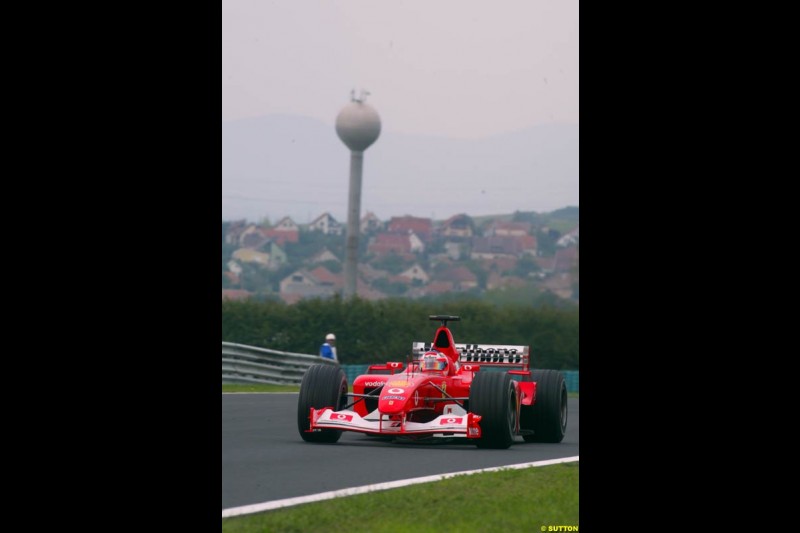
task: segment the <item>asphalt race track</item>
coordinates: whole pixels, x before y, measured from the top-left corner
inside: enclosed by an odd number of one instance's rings
[[[360,434],[345,432],[337,444],[311,444],[302,440],[297,429],[297,409],[298,393],[276,393],[272,394],[222,394],[222,509],[378,483],[439,474],[567,457],[579,455],[579,399],[570,397],[567,433],[561,444],[525,443],[520,436],[508,450],[482,450],[466,440],[427,444],[398,444]]]

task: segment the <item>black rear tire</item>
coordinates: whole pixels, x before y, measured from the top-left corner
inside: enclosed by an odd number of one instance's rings
[[[537,383],[535,404],[531,406],[522,406],[520,418],[521,429],[533,430],[533,434],[523,435],[523,439],[527,442],[559,443],[565,437],[568,414],[568,397],[566,385],[563,374],[555,370],[533,370],[531,379]]]
[[[308,369],[302,378],[299,395],[297,417],[300,436],[307,442],[322,443],[336,443],[342,434],[342,430],[324,429],[319,429],[312,432],[305,432],[310,426],[309,415],[311,406],[317,409],[328,407],[338,410],[346,404],[348,387],[345,373],[341,367],[327,364],[315,364]]]
[[[482,417],[479,423],[482,437],[474,442],[480,448],[508,449],[514,440],[516,425],[516,391],[510,375],[506,373],[494,372],[477,373],[471,385],[469,399],[469,411]]]

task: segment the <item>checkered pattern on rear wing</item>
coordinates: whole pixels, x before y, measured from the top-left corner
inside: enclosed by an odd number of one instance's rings
[[[460,362],[477,363],[491,365],[507,365],[528,367],[530,354],[529,350],[529,346],[518,345],[456,344],[454,345],[460,356],[459,358]],[[433,349],[433,343],[429,342],[413,342],[412,347],[412,354],[415,359],[419,358],[427,351]]]

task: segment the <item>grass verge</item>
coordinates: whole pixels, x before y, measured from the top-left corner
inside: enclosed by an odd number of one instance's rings
[[[323,529],[327,533],[343,532],[352,533],[403,533],[487,531],[540,531],[548,526],[579,526],[579,462],[542,467],[460,476],[446,480],[314,503],[256,514],[222,519],[222,531],[230,533],[283,532],[303,532]]]

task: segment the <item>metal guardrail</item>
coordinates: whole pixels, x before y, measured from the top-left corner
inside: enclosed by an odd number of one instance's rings
[[[325,364],[338,365],[337,362],[314,355],[279,351],[226,342],[222,342],[222,383],[260,383],[290,385],[299,385],[306,370],[313,364]],[[356,377],[367,372],[369,364],[341,365],[346,374],[348,383],[352,384]],[[579,392],[579,371],[562,370],[569,392]]]
[[[222,342],[222,383],[260,383],[286,385],[299,385],[306,370],[314,364],[325,364],[338,365],[337,362],[314,355],[286,352],[226,342]]]

